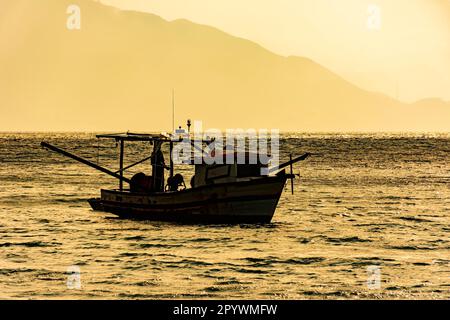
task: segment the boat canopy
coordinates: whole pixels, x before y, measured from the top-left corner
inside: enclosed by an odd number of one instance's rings
[[[170,142],[172,141],[170,137],[162,134],[157,134],[135,133],[127,132],[125,133],[103,134],[96,135],[97,138],[100,138],[113,139],[117,141],[142,141],[163,142]]]
[[[174,136],[168,133],[159,133],[161,134],[153,133],[137,133],[128,132],[124,133],[102,134],[96,135],[97,138],[112,139],[119,141],[142,141],[144,142],[149,141],[153,142],[170,143],[181,142],[184,140],[175,138]],[[213,138],[211,139],[205,139],[201,140],[189,139],[190,143],[204,143],[208,144],[213,142],[216,140]]]

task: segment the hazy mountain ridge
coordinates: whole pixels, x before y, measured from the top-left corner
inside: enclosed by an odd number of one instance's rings
[[[383,95],[362,90],[307,58],[278,56],[251,41],[234,37],[214,28],[195,24],[183,19],[168,22],[155,15],[129,11],[123,11],[87,0],[76,0],[81,9],[81,30],[70,31],[66,28],[67,8],[73,1],[57,0],[42,0],[38,2],[5,0],[0,5],[0,102],[1,107],[0,130],[167,130],[171,128],[171,90],[176,89],[177,122],[182,123],[188,118],[202,120],[207,127],[231,128],[238,127],[261,127],[300,131],[374,131],[397,130],[450,131],[450,104],[433,99],[426,99],[411,105],[403,104]]]

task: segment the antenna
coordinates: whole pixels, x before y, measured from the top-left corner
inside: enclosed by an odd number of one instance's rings
[[[172,133],[176,132],[175,131],[175,124],[174,126],[175,120],[175,92],[173,88],[172,91]]]

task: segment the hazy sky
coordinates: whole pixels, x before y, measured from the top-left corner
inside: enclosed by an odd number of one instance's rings
[[[86,0],[0,0],[0,130],[5,131],[150,131],[168,131],[172,125],[172,89],[176,92],[176,124],[184,124],[186,119],[203,120],[206,128],[277,128],[288,131],[450,131],[450,103],[430,99],[409,105],[359,89],[331,73],[328,68],[363,88],[387,93],[408,101],[432,97],[440,97],[450,101],[450,1],[444,0],[369,0],[324,0],[101,0],[119,7],[154,13],[168,20],[183,18],[220,29],[231,34],[252,40],[279,54],[304,56],[309,58],[285,58],[272,54],[248,41],[243,41],[208,27],[181,20],[171,23],[150,15],[123,11]],[[81,21],[73,25],[74,13],[68,12],[69,7],[76,7]],[[325,68],[310,61],[321,63]]]
[[[252,40],[279,54],[306,56],[342,75],[353,82],[365,88],[386,93],[405,101],[412,101],[429,97],[438,97],[450,101],[450,0],[244,0],[102,0],[102,2],[124,8],[155,13],[169,20],[185,18],[195,22],[214,26],[232,34]]]

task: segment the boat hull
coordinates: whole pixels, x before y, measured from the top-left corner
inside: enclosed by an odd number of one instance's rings
[[[183,223],[269,223],[272,219],[286,181],[286,176],[277,177],[265,177],[249,181],[215,184],[181,191],[149,194],[133,193],[127,191],[123,192],[115,190],[101,190],[101,198],[88,200],[94,210],[112,213],[122,218],[163,221],[173,221]]]

